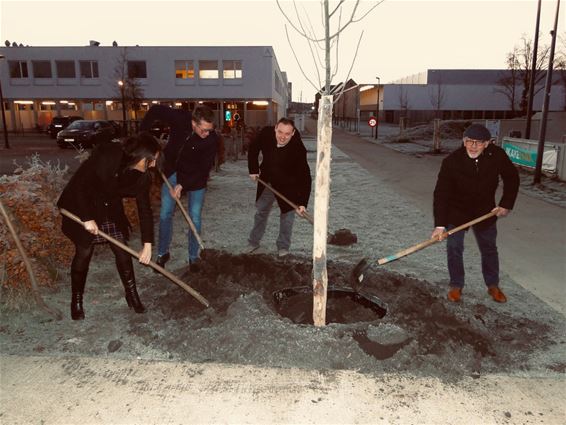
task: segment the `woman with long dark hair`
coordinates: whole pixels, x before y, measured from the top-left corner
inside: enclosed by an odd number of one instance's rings
[[[71,319],[76,320],[84,320],[83,296],[88,270],[95,244],[107,241],[97,234],[99,229],[124,243],[128,239],[130,227],[124,211],[122,199],[129,197],[135,198],[139,217],[143,247],[139,254],[139,262],[146,265],[151,261],[153,237],[153,217],[149,195],[151,176],[148,170],[157,164],[161,150],[159,142],[149,133],[142,133],[119,142],[112,142],[101,144],[94,149],[89,157],[79,168],[64,189],[57,203],[58,207],[63,208],[76,215],[83,221],[84,226],[64,216],[62,223],[62,231],[75,244],[75,253],[71,266]],[[116,261],[117,270],[125,290],[125,296],[128,306],[138,313],[143,313],[145,309],[138,295],[131,255],[120,248],[110,244]]]

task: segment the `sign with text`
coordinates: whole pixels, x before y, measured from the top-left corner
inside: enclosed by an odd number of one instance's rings
[[[368,121],[368,125],[373,128],[373,127],[377,126],[378,123],[376,117],[372,116],[371,116]]]
[[[526,140],[527,139],[504,138],[502,142],[502,147],[513,163],[530,168],[536,168],[537,152],[537,144]],[[553,173],[557,171],[558,149],[555,145],[546,144],[545,149],[543,153],[542,170]]]

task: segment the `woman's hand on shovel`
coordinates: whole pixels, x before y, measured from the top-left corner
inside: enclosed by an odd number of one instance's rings
[[[304,212],[305,214],[306,208],[303,206],[299,206],[296,208],[296,212],[299,216],[304,217]]]
[[[85,230],[95,235],[98,235],[98,227],[95,221],[96,220],[88,220],[90,221],[85,221],[84,224]]]

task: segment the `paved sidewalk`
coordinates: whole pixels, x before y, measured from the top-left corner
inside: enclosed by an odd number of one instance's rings
[[[233,424],[458,424],[563,424],[566,419],[563,397],[566,387],[564,380],[544,377],[539,378],[488,376],[478,380],[468,378],[455,384],[443,382],[436,379],[396,375],[369,376],[350,371],[312,371],[297,369],[280,369],[214,364],[200,364],[75,357],[65,358],[2,356],[0,360],[1,369],[0,420],[3,424],[206,424],[212,423]]]

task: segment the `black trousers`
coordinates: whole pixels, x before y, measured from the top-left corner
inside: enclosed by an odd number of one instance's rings
[[[94,249],[94,243],[87,246],[75,244],[75,254],[72,261],[71,268],[71,275],[77,275],[86,277]],[[133,278],[133,265],[131,255],[117,246],[110,244],[110,247],[115,257],[116,266],[121,277],[127,274]],[[80,290],[82,288],[76,288]]]

